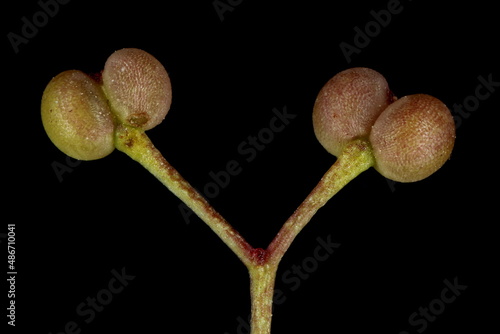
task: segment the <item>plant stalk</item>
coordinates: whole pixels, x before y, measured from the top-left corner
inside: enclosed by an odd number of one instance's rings
[[[370,145],[367,140],[359,139],[348,144],[331,168],[326,172],[318,184],[296,210],[288,219],[270,244],[267,249],[269,256],[269,263],[273,265],[277,265],[295,238],[299,233],[307,224],[320,208],[324,206],[332,197],[354,178],[374,165],[374,159]]]
[[[123,125],[119,125],[115,132],[115,147],[139,163],[151,173],[175,195],[182,201],[218,235],[221,239],[240,259],[247,267],[251,266],[254,253],[253,248],[187,181],[183,178],[175,168],[171,166],[163,156],[154,146],[149,138],[143,130]]]
[[[279,263],[295,238],[321,207],[350,181],[375,163],[369,143],[364,140],[357,140],[348,144],[333,166],[327,171],[318,184],[286,222],[266,250],[252,247],[166,160],[154,146],[143,130],[123,125],[118,126],[115,132],[115,147],[142,165],[183,202],[216,233],[227,246],[236,254],[249,270],[251,298],[252,304],[251,334],[270,334],[275,280]]]
[[[249,269],[250,277],[251,303],[251,334],[270,334],[271,332],[272,311],[273,305],[274,287],[277,270],[277,266],[271,266],[267,264],[262,265],[257,265]]]

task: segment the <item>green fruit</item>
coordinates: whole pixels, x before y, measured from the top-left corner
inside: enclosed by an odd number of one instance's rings
[[[105,157],[114,150],[114,120],[105,96],[99,84],[81,71],[72,70],[61,73],[52,79],[47,86],[43,94],[41,106],[42,121],[46,132],[53,143],[64,153],[73,158],[81,160],[93,160]]]

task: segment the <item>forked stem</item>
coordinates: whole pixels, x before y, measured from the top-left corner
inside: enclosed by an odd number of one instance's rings
[[[159,180],[175,195],[182,201],[215,232],[228,247],[236,254],[249,270],[252,307],[251,334],[269,334],[271,330],[272,310],[275,280],[279,263],[295,238],[320,208],[332,197],[349,182],[364,171],[373,166],[374,160],[369,142],[362,140],[356,140],[347,145],[343,152],[332,167],[327,171],[318,184],[287,221],[270,244],[267,250],[253,248],[166,160],[154,146],[143,130],[119,124],[115,132],[115,145],[117,149],[125,153],[144,167]]]
[[[262,264],[250,269],[252,304],[251,334],[271,334],[272,305],[274,292],[274,283],[279,263],[295,238],[322,206],[347,184],[361,173],[373,166],[374,160],[369,142],[363,140],[356,140],[348,144],[333,166],[328,170],[317,185],[287,221],[265,251],[261,254]]]

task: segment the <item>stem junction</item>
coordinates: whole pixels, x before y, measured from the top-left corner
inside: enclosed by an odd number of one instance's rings
[[[341,189],[359,174],[373,166],[374,160],[371,148],[368,141],[361,139],[355,140],[348,144],[333,166],[327,171],[318,184],[296,210],[288,219],[266,250],[259,248],[253,248],[169,163],[154,146],[143,130],[121,124],[117,128],[115,134],[115,145],[117,149],[125,153],[144,167],[159,180],[217,234],[224,243],[233,251],[249,270],[252,307],[251,334],[269,334],[271,330],[271,325],[274,285],[279,263],[297,235],[307,224],[318,210]]]

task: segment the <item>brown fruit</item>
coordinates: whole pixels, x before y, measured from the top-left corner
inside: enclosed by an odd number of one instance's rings
[[[313,111],[313,124],[316,137],[327,151],[338,157],[347,143],[358,138],[367,138],[374,123],[377,118],[387,106],[395,100],[384,77],[380,73],[368,68],[352,68],[340,72],[327,82],[318,94]]]
[[[374,124],[370,136],[375,162],[375,168],[385,177],[398,182],[412,182],[421,180],[431,175],[437,170],[449,159],[454,145],[455,135],[455,126],[453,118],[449,110],[444,103],[434,97],[423,94],[417,94],[403,97],[385,109]]]
[[[148,53],[140,49],[128,48],[114,52],[107,60],[102,74],[103,88],[113,111],[120,121],[127,125],[147,130],[161,123],[170,108],[172,95],[170,79],[164,67],[158,60]]]
[[[81,71],[72,70],[61,73],[52,79],[47,86],[42,96],[41,113],[43,125],[51,141],[63,152],[73,158],[81,160],[95,160],[106,156],[114,150],[114,120],[105,96],[99,85],[92,79]]]

